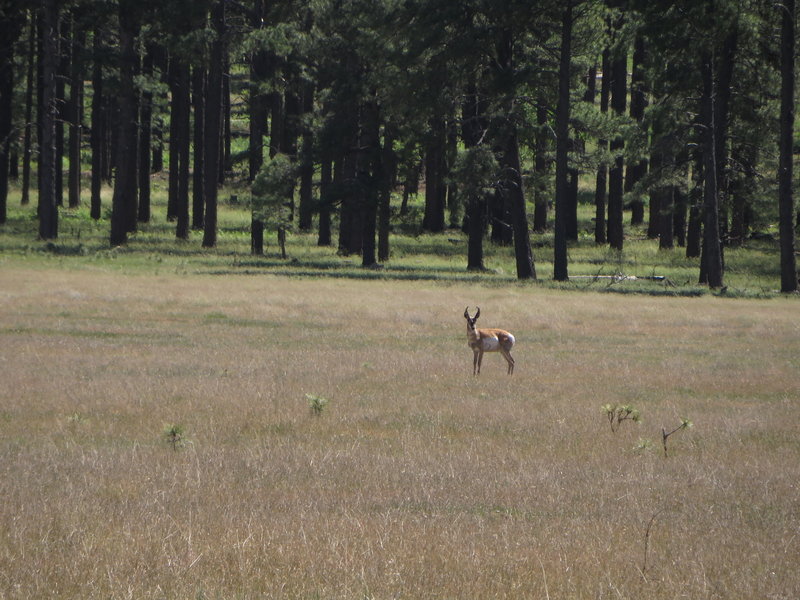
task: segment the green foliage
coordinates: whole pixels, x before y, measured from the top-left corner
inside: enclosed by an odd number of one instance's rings
[[[693,427],[693,423],[688,419],[682,417],[680,420],[680,424],[669,432],[664,428],[662,426],[662,443],[665,457],[668,456],[668,452],[667,441],[670,436],[679,431],[687,429]]]
[[[296,167],[290,158],[284,154],[277,154],[264,164],[252,184],[252,208],[254,216],[262,220],[266,224],[277,226],[289,227],[291,222],[291,204],[293,189],[297,174]]]
[[[282,256],[286,257],[285,244],[285,234],[293,229],[293,206],[292,199],[294,187],[297,176],[297,167],[289,157],[283,154],[277,154],[265,163],[257,175],[252,185],[251,205],[253,218],[261,221],[268,230],[277,232],[281,249]]]
[[[184,446],[186,442],[185,434],[185,430],[183,426],[179,424],[169,424],[164,427],[163,434],[164,438],[167,443],[172,446],[173,451],[176,451]]]
[[[612,432],[616,432],[619,428],[622,422],[626,420],[630,420],[634,422],[640,422],[640,412],[631,405],[606,404],[601,407],[604,414],[609,422]]]
[[[459,191],[464,197],[471,201],[482,198],[492,192],[498,181],[500,168],[494,153],[488,145],[480,144],[480,145],[460,151],[457,156],[451,176]]]
[[[305,397],[307,401],[312,415],[316,416],[320,416],[325,409],[329,402],[326,398],[306,393]]]

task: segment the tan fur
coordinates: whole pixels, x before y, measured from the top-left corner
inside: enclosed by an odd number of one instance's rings
[[[467,324],[467,333],[468,345],[473,351],[473,375],[479,375],[484,352],[500,352],[508,364],[508,375],[513,374],[515,361],[510,352],[515,342],[514,335],[504,329],[492,328],[478,329],[475,324],[480,314],[479,307],[474,317],[470,317],[467,308],[464,313]]]

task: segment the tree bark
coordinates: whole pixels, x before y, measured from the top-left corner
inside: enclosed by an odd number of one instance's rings
[[[534,179],[534,216],[533,227],[536,232],[544,232],[548,226],[549,201],[546,182],[548,167],[548,163],[546,155],[550,133],[547,127],[547,111],[543,100],[538,100],[536,109],[537,119],[537,128],[535,136]]]
[[[112,247],[127,244],[127,235],[135,225],[137,194],[135,140],[137,133],[136,94],[133,80],[136,64],[135,38],[138,28],[135,17],[135,0],[121,0],[119,4],[119,44],[120,48],[119,65],[119,119],[116,131],[116,163],[114,189],[112,204],[110,243]]]
[[[299,193],[298,220],[298,228],[302,231],[310,231],[312,227],[313,213],[313,181],[314,169],[313,150],[314,142],[313,135],[308,127],[303,127],[301,146],[299,157],[300,186]],[[307,115],[313,113],[314,93],[313,84],[304,81],[301,101],[303,114]]]
[[[220,154],[219,177],[218,182],[220,186],[225,183],[226,174],[232,169],[231,154],[231,120],[230,57],[229,58],[227,47],[223,45],[222,97],[221,111],[221,145]]]
[[[732,162],[740,166],[739,174],[730,182],[731,214],[731,226],[729,234],[729,244],[737,246],[741,246],[748,235],[750,224],[751,203],[754,195],[754,190],[757,173],[758,147],[753,144],[735,145],[732,150]]]
[[[559,63],[559,88],[555,127],[556,137],[556,181],[554,257],[554,281],[568,281],[567,226],[568,157],[569,141],[570,98],[569,94],[572,28],[572,0],[567,0],[562,17],[560,56]]]
[[[394,142],[394,130],[390,127],[386,127],[383,143],[380,149],[380,171],[376,174],[378,185],[378,262],[388,261],[390,257],[390,219],[391,213],[390,209],[391,191],[395,182],[396,164],[396,156],[393,148]]]
[[[36,57],[36,14],[34,10],[30,10],[29,18],[30,22],[28,33],[27,68],[25,103],[25,117],[23,151],[23,170],[21,194],[21,204],[24,206],[29,204],[30,200],[29,196],[31,171],[32,137],[33,97]]]
[[[645,56],[645,43],[643,35],[637,34],[635,39],[632,60],[632,71],[630,87],[630,115],[632,119],[641,124],[643,120],[645,110],[647,106],[647,94],[645,86],[644,68]],[[624,192],[631,192],[639,181],[646,175],[648,166],[646,159],[627,164],[624,186]],[[631,199],[631,225],[641,225],[644,221],[644,204],[640,193]]]
[[[617,155],[609,172],[608,213],[608,231],[607,235],[609,246],[622,251],[624,242],[623,219],[623,170],[624,162],[621,154],[625,143],[620,136],[611,141],[611,151]],[[619,115],[624,114],[626,105],[627,87],[627,53],[620,48],[617,55],[611,62],[611,95],[610,99],[611,109]]]
[[[85,31],[81,29],[78,19],[73,18],[71,46],[71,62],[69,108],[69,132],[68,149],[69,161],[68,184],[68,205],[72,208],[79,207],[81,200],[81,153],[83,130],[84,102],[84,63],[82,57],[86,39]]]
[[[372,267],[377,264],[376,243],[378,205],[379,199],[379,179],[383,177],[383,170],[380,140],[380,118],[377,100],[371,99],[363,104],[360,112],[361,116],[360,130],[358,179],[363,192],[362,213],[363,211],[362,267]]]
[[[792,187],[793,177],[793,132],[795,111],[794,104],[794,89],[795,83],[794,64],[795,42],[795,0],[783,0],[781,8],[781,88],[779,180],[779,216],[781,283],[781,292],[795,292],[798,288],[798,284],[795,251],[795,233],[794,224],[795,206]]]
[[[68,11],[62,11],[57,26],[57,49],[58,55],[56,79],[56,91],[55,158],[55,185],[56,201],[58,206],[63,206],[64,186],[63,160],[64,156],[64,125],[67,120],[65,95],[66,81],[69,76],[70,64],[69,46],[67,42],[69,38],[69,25],[70,19]]]
[[[222,97],[222,75],[224,51],[225,21],[225,0],[218,0],[213,6],[211,12],[211,24],[215,34],[211,47],[208,77],[208,93],[206,105],[205,134],[205,175],[204,180],[205,210],[204,233],[202,246],[207,248],[216,246],[217,238],[217,179],[216,175],[219,171]]]
[[[43,240],[51,240],[58,238],[58,210],[55,187],[56,157],[55,147],[56,95],[56,87],[55,78],[57,69],[58,55],[57,43],[59,10],[57,0],[43,0],[42,5],[40,37],[41,41],[41,75],[40,116],[39,201],[38,205],[39,227],[39,238]]]
[[[714,54],[704,49],[701,53],[700,65],[703,85],[702,99],[703,129],[703,154],[705,182],[704,189],[704,203],[703,242],[702,246],[700,283],[706,283],[712,288],[721,288],[723,284],[723,271],[720,234],[717,177],[716,144],[716,124],[714,66]]]
[[[150,222],[151,214],[151,194],[150,177],[151,173],[152,107],[153,94],[147,87],[141,92],[140,121],[140,132],[138,149],[139,155],[139,168],[138,172],[139,180],[139,195],[137,221],[144,223]],[[143,59],[142,68],[142,75],[150,80],[153,74],[153,53],[152,48],[148,48]]]
[[[703,154],[699,149],[695,148],[692,152],[693,169],[692,170],[689,195],[689,217],[687,226],[686,249],[686,258],[692,258],[700,257],[701,252],[702,220],[703,187],[704,183]],[[700,143],[698,140],[698,147]]]
[[[728,135],[736,51],[738,46],[738,25],[734,24],[725,38],[720,51],[716,68],[716,77],[714,102],[716,179],[717,179],[718,209],[720,216],[720,238],[723,243],[728,237],[728,196],[729,192],[728,145]],[[724,254],[722,256],[724,269]]]
[[[483,240],[486,228],[487,197],[483,195],[478,195],[466,199],[465,219],[468,238],[467,263],[467,271],[485,271],[484,261]],[[486,103],[482,100],[475,83],[471,83],[468,87],[462,109],[462,138],[467,149],[473,148],[482,143],[486,132],[487,124],[485,115]]]
[[[0,223],[5,223],[7,219],[7,206],[10,151],[13,122],[13,99],[14,81],[13,74],[14,52],[14,44],[18,34],[20,24],[13,10],[6,14],[0,11]]]
[[[249,181],[253,181],[263,165],[264,139],[266,131],[269,108],[269,97],[259,88],[268,78],[270,61],[267,52],[263,50],[257,50],[252,57],[250,67],[249,122],[249,138],[248,175]],[[253,14],[253,29],[259,29],[263,27],[265,12],[265,0],[255,0]]]
[[[333,165],[330,157],[323,157],[320,169],[320,203],[317,246],[330,246],[332,241],[331,230],[331,223],[332,201],[330,195],[333,178]]]
[[[521,280],[530,279],[536,279],[536,274],[530,240],[524,189],[519,151],[519,146],[516,128],[513,124],[509,123],[509,131],[506,141],[506,147],[503,156],[502,166],[508,175],[506,190],[510,204],[515,252],[517,278]]]
[[[176,85],[177,100],[176,104],[177,112],[170,117],[177,121],[175,129],[176,139],[169,141],[176,146],[176,154],[177,164],[173,167],[177,170],[176,211],[176,238],[185,240],[189,239],[190,223],[189,205],[190,171],[190,114],[191,110],[190,79],[190,68],[188,64],[182,61],[177,64]]]
[[[444,182],[445,170],[445,159],[446,131],[444,119],[438,117],[431,120],[425,155],[425,182],[426,186],[424,216],[422,226],[424,230],[435,233],[444,231],[445,225],[445,197],[446,187]]]
[[[178,186],[180,156],[179,130],[181,103],[181,94],[179,89],[180,59],[173,53],[169,58],[168,73],[167,77],[170,94],[169,112],[170,116],[169,125],[168,174],[167,221],[173,221],[177,218],[178,210]]]
[[[601,161],[597,169],[594,201],[595,207],[595,244],[603,244],[607,243],[606,205],[607,201],[608,167],[605,161]],[[602,74],[600,100],[600,110],[604,115],[608,112],[610,92],[610,52],[606,47],[602,54]],[[598,149],[602,151],[608,150],[608,141],[601,138],[598,142]]]
[[[205,113],[206,81],[206,70],[201,66],[195,65],[192,69],[192,102],[194,118],[193,133],[193,159],[192,182],[192,229],[202,230],[204,222],[204,187],[203,183],[204,165],[204,141],[205,129],[204,125]]]
[[[101,57],[102,51],[102,35],[100,27],[94,29],[93,44],[92,98],[91,113],[91,124],[90,141],[92,157],[91,162],[91,180],[90,213],[92,218],[98,221],[101,217],[101,194],[103,178],[103,157],[105,137],[106,119],[106,103],[104,99],[104,81]]]
[[[251,255],[263,255],[264,251],[264,222],[255,218],[251,218]]]

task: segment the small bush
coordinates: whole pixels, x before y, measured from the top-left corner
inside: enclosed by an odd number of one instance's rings
[[[176,451],[185,445],[185,431],[183,426],[178,424],[170,424],[165,426],[163,434],[167,443],[171,445],[174,451]]]
[[[619,428],[622,422],[626,420],[630,420],[634,422],[640,422],[640,415],[639,411],[630,405],[605,404],[607,405],[602,406],[602,410],[609,422],[612,432],[616,432]]]
[[[315,395],[309,394],[305,394],[306,399],[308,402],[311,413],[315,416],[320,416],[329,402],[327,399]]]

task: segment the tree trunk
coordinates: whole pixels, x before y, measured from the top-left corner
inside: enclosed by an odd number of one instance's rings
[[[535,136],[534,179],[534,216],[533,227],[536,232],[544,232],[548,225],[548,208],[549,200],[547,192],[547,180],[548,163],[546,155],[550,133],[547,124],[547,111],[543,99],[537,102],[537,127]]]
[[[41,71],[40,120],[39,197],[38,209],[39,223],[39,239],[49,240],[58,238],[58,211],[55,186],[56,158],[55,154],[56,88],[55,80],[58,60],[57,38],[58,32],[58,2],[54,0],[43,0],[40,35],[41,43]]]
[[[301,104],[301,99],[295,88],[300,83],[296,80],[287,84],[289,89],[285,90],[282,108],[283,106],[280,145],[280,152],[290,157],[296,166],[298,159],[298,138],[300,134]],[[295,183],[293,180],[291,193],[288,199],[291,213],[290,220],[294,221],[296,212],[295,193]]]
[[[192,69],[192,104],[194,116],[193,137],[192,201],[192,229],[202,230],[204,221],[204,187],[203,183],[204,165],[204,140],[205,130],[204,126],[206,87],[206,75],[204,67],[195,65]]]
[[[486,216],[488,201],[486,195],[477,195],[466,199],[465,216],[466,232],[468,236],[467,265],[467,271],[485,271],[484,261],[483,240],[486,229]],[[487,125],[485,113],[487,106],[479,93],[475,83],[470,83],[466,91],[464,102],[462,106],[462,137],[464,145],[467,149],[473,148],[484,142]]]
[[[794,89],[795,83],[794,64],[795,42],[795,0],[783,0],[782,11],[781,42],[781,89],[779,181],[779,222],[780,244],[781,292],[795,292],[798,288],[797,270],[795,253],[794,202],[792,186],[793,180],[793,131],[795,111],[794,104]]]
[[[313,152],[314,140],[313,135],[309,127],[303,126],[302,139],[299,161],[300,181],[298,215],[298,228],[302,231],[308,232],[312,229],[313,211],[313,183],[314,167]],[[304,115],[310,115],[313,111],[314,95],[313,84],[304,81],[302,97],[302,111]]]
[[[362,259],[362,267],[372,267],[377,264],[376,249],[377,218],[379,195],[379,189],[378,180],[383,177],[383,170],[380,139],[380,118],[377,100],[371,99],[365,102],[360,112],[361,116],[360,129],[358,169],[359,186],[363,191],[363,200],[361,208],[363,214]]]
[[[730,116],[730,105],[734,73],[735,59],[738,43],[738,25],[734,24],[723,43],[718,60],[714,101],[716,180],[717,178],[718,209],[720,216],[720,241],[728,239],[728,196],[729,192],[728,145],[728,135]]]
[[[220,156],[220,141],[222,98],[222,75],[224,51],[225,19],[225,0],[218,0],[213,6],[211,12],[211,24],[216,36],[211,45],[210,62],[208,77],[208,93],[206,105],[204,159],[205,169],[204,185],[205,197],[205,210],[204,233],[202,246],[207,248],[216,246],[217,236],[217,174],[219,170]]]
[[[168,73],[167,77],[170,94],[169,112],[170,116],[169,125],[168,176],[167,221],[173,221],[177,218],[178,210],[178,186],[180,155],[179,130],[181,103],[181,94],[179,89],[180,59],[174,54],[169,57]]]
[[[286,229],[282,226],[278,228],[277,235],[280,250],[281,258],[285,260],[287,258],[286,247]]]
[[[720,235],[717,178],[715,102],[714,59],[712,52],[705,50],[701,53],[701,72],[703,84],[702,102],[703,144],[703,154],[705,182],[704,191],[704,215],[700,283],[706,283],[712,288],[720,288],[723,284],[723,272]]]
[[[176,149],[175,157],[178,163],[173,167],[177,169],[177,183],[175,211],[176,221],[176,239],[189,240],[190,222],[189,200],[190,164],[190,130],[191,96],[190,91],[191,83],[190,68],[188,64],[182,61],[176,65],[176,89],[177,97],[176,106],[177,112],[170,117],[176,120],[175,139],[171,139],[171,145],[175,143]]]
[[[101,58],[102,52],[102,34],[100,28],[96,28],[93,37],[93,54],[92,89],[91,124],[90,141],[92,157],[91,162],[91,182],[90,213],[92,218],[98,221],[101,217],[101,194],[103,178],[103,158],[106,122],[106,104],[104,100],[104,82]]]
[[[0,224],[7,222],[7,207],[9,167],[9,162],[13,121],[12,117],[14,81],[13,74],[14,52],[14,43],[17,37],[20,25],[14,13],[6,14],[0,13]]]
[[[634,42],[631,83],[630,88],[630,117],[641,125],[647,104],[647,95],[645,85],[644,67],[645,57],[645,44],[644,37],[638,33]],[[631,192],[639,181],[646,175],[648,166],[646,160],[640,160],[627,165],[624,187],[625,192]],[[644,205],[641,194],[637,194],[631,201],[631,225],[641,225],[644,221]]]
[[[692,152],[692,169],[688,202],[689,202],[689,218],[687,226],[686,253],[686,258],[695,258],[700,256],[701,252],[702,218],[703,188],[704,183],[703,162],[703,153],[696,147]],[[699,140],[695,146],[700,145]]]
[[[120,74],[118,99],[119,103],[119,114],[116,135],[116,163],[114,189],[112,205],[110,244],[114,246],[125,244],[127,240],[127,235],[131,230],[131,213],[135,224],[136,186],[136,167],[135,140],[137,133],[136,96],[134,78],[136,58],[135,41],[138,26],[135,21],[135,0],[121,0],[119,4],[119,44],[120,48],[119,65]]]
[[[250,182],[254,181],[263,164],[263,154],[264,138],[267,121],[267,99],[266,95],[257,91],[259,79],[258,72],[255,66],[261,59],[256,55],[251,66],[251,84],[249,114],[249,143],[248,166],[248,178]]]
[[[270,130],[269,133],[270,138],[269,147],[269,157],[272,158],[278,153],[282,151],[281,146],[283,137],[284,121],[284,110],[283,95],[278,92],[274,92],[269,95]]]
[[[526,206],[517,133],[516,128],[512,123],[508,123],[509,131],[506,141],[502,164],[508,174],[507,186],[505,191],[508,195],[511,213],[513,232],[517,278],[521,280],[530,279],[536,279],[536,275],[530,240]]]
[[[562,17],[561,38],[559,66],[559,86],[555,128],[556,140],[556,181],[554,257],[554,281],[568,281],[567,224],[568,161],[570,104],[570,76],[572,25],[572,0],[567,0]]]
[[[606,218],[607,189],[608,179],[608,166],[605,161],[601,161],[597,170],[594,202],[595,206],[595,244],[605,244],[607,240],[606,233],[607,229]],[[602,54],[602,74],[600,100],[600,109],[603,114],[607,113],[609,105],[610,89],[610,52],[606,47]],[[603,151],[608,150],[608,141],[601,138],[598,142],[598,150]]]
[[[674,193],[673,233],[675,239],[679,247],[685,247],[687,243],[687,235],[686,231],[687,227],[688,196],[682,187],[676,186]]]
[[[425,180],[426,186],[424,215],[422,226],[424,230],[435,233],[445,231],[445,195],[446,189],[444,180],[445,174],[445,161],[446,131],[444,119],[438,117],[431,120],[425,155]]]
[[[391,213],[390,209],[391,191],[395,182],[396,164],[396,156],[393,148],[394,142],[394,132],[391,127],[387,127],[384,134],[383,144],[381,148],[380,165],[381,167],[378,180],[378,262],[388,261],[390,257],[390,219]]]
[[[674,248],[674,209],[675,189],[672,185],[662,189],[662,195],[659,201],[660,207],[660,225],[659,248],[663,250]]]
[[[249,142],[248,173],[249,181],[253,181],[263,165],[264,138],[266,131],[269,108],[269,96],[259,88],[269,76],[269,56],[265,50],[254,52],[250,66]],[[259,29],[263,27],[265,12],[265,0],[255,0],[253,14],[253,29]]]
[[[79,207],[81,200],[81,153],[83,130],[84,102],[84,63],[82,57],[86,39],[85,30],[78,29],[79,25],[78,19],[73,19],[70,84],[69,107],[69,139],[68,144],[69,152],[68,195],[68,205],[72,208]]]
[[[21,204],[24,206],[29,204],[30,200],[29,194],[30,186],[32,143],[33,96],[36,58],[36,12],[30,9],[29,14],[30,23],[28,33],[27,69],[25,103],[25,117],[23,151],[23,171],[21,195]]]
[[[251,218],[251,255],[263,255],[264,251],[264,222],[255,218]]]
[[[735,145],[732,151],[732,162],[740,166],[739,173],[731,183],[730,188],[731,205],[732,209],[731,218],[731,226],[729,235],[731,244],[741,246],[749,233],[751,205],[755,192],[758,156],[758,147],[753,144]]]
[[[58,33],[57,46],[58,57],[56,79],[56,90],[55,157],[55,185],[56,201],[58,206],[63,206],[64,186],[63,160],[64,156],[64,125],[67,121],[65,91],[70,69],[70,56],[68,43],[70,16],[62,11],[57,28]]]
[[[331,224],[332,200],[330,195],[333,178],[333,165],[330,157],[323,157],[320,168],[320,202],[317,246],[330,246],[332,242],[331,231]]]
[[[151,166],[151,146],[152,134],[151,130],[152,120],[152,92],[146,87],[141,93],[139,152],[139,190],[138,213],[137,218],[139,222],[146,223],[150,221],[151,213],[151,188],[150,184]],[[152,48],[148,48],[143,59],[142,68],[142,76],[148,79],[152,78],[153,72],[153,53]]]
[[[164,167],[163,156],[164,145],[163,132],[163,122],[160,117],[152,122],[152,154],[151,173],[161,173]],[[155,44],[153,48],[154,56],[154,66],[160,71],[160,83],[164,84],[163,88],[168,88],[169,82],[168,76],[169,72],[168,66],[169,56],[165,46],[160,44]],[[168,94],[164,93],[159,98],[159,104],[163,105]]]
[[[624,241],[623,220],[623,159],[621,153],[625,143],[620,136],[611,141],[611,152],[617,155],[609,172],[608,215],[608,242],[611,248],[622,250]],[[616,114],[621,115],[625,113],[627,90],[627,53],[620,47],[617,51],[618,56],[612,60],[611,67],[610,102],[611,108]]]
[[[218,182],[220,185],[224,184],[226,175],[232,169],[231,152],[231,109],[230,68],[230,58],[228,54],[227,47],[223,47],[222,95],[221,132],[222,139],[220,153],[219,177]]]

